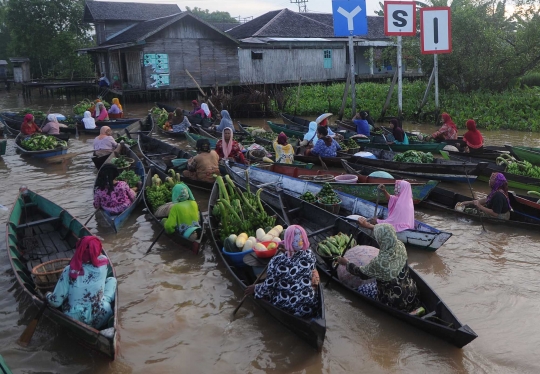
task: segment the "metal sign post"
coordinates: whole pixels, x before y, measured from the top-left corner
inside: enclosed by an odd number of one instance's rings
[[[438,55],[434,53],[434,70],[435,98],[435,105],[436,111],[438,114],[439,110],[439,99],[438,80]]]
[[[397,65],[398,71],[398,116],[401,120],[402,116],[402,62],[402,37],[398,35],[397,40],[397,61],[398,67]]]
[[[352,110],[352,116],[353,118],[356,114],[356,99],[355,78],[354,55],[354,50],[352,30],[351,29],[351,34],[350,34],[348,39],[349,47],[349,54],[350,70],[351,88]]]

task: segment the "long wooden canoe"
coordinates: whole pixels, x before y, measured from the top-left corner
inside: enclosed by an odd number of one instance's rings
[[[141,179],[141,185],[143,185],[146,175],[143,164],[135,152],[134,152],[125,144],[120,144],[116,150],[112,152],[102,166],[107,164],[112,163],[112,159],[123,155],[133,159],[134,163],[126,170],[133,170]],[[100,209],[100,211],[107,222],[114,230],[117,233],[121,226],[127,219],[139,203],[143,195],[142,190],[138,190],[135,199],[127,209],[118,215],[111,214],[103,209]],[[97,175],[98,177],[101,170],[101,167]],[[96,188],[96,184],[94,184],[94,189]]]
[[[460,348],[468,344],[478,336],[470,327],[461,323],[449,308],[415,270],[409,267],[410,276],[414,279],[419,290],[421,305],[426,309],[426,315],[419,317],[410,314],[390,307],[376,300],[364,295],[342,283],[339,279],[335,278],[332,281],[352,292],[358,299],[371,305],[389,314],[394,317],[422,330],[440,338]],[[336,220],[334,215],[311,204],[305,202],[289,194],[282,194],[281,198],[286,207],[285,212],[290,224],[296,224],[305,228],[308,234],[311,248],[317,248],[318,243],[327,237],[342,232],[349,235],[357,232],[356,240],[359,245],[367,245],[379,248],[375,239],[363,231],[358,230],[354,225],[341,219]],[[332,272],[331,267],[333,263],[325,261],[315,250],[318,270],[329,277]],[[327,230],[321,231],[321,227]]]
[[[540,165],[540,148],[529,147],[517,146],[511,146],[507,145],[506,147],[510,152],[513,156],[520,160],[529,162],[534,165]]]
[[[32,268],[42,263],[56,259],[73,257],[77,240],[82,237],[92,235],[89,230],[70,214],[59,206],[34,192],[28,191],[27,196],[19,195],[14,204],[7,223],[6,232],[7,253],[16,279],[25,294],[31,298],[36,307],[41,308],[44,302],[44,295],[37,289],[31,274]],[[114,360],[117,351],[118,301],[118,288],[113,307],[114,313],[113,324],[104,329],[98,330],[66,315],[59,309],[48,306],[46,311],[52,320],[68,329],[75,339],[84,345],[104,354]],[[112,264],[109,260],[108,271],[108,277],[117,277]],[[102,254],[107,255],[103,249]]]
[[[509,197],[512,209],[509,220],[499,219],[499,218],[483,216],[481,221],[497,224],[502,224],[508,226],[536,229],[540,228],[540,204],[536,203],[536,199],[525,196],[520,196],[510,192]],[[451,213],[463,217],[465,217],[479,221],[480,217],[476,215],[454,210],[458,202],[470,201],[473,197],[460,194],[443,188],[437,187],[432,192],[428,198],[422,202],[422,206]]]
[[[123,129],[125,134],[129,138],[136,138],[139,132],[142,132],[143,134],[151,136],[155,126],[155,122],[152,115],[148,114],[144,119],[139,119],[138,121],[134,122],[127,127]],[[118,135],[122,135],[120,132]]]
[[[326,332],[326,325],[323,289],[322,284],[317,288],[319,305],[317,313],[315,317],[303,318],[293,315],[275,306],[265,299],[261,299],[253,298],[254,303],[261,307],[286,327],[319,351],[322,349]],[[223,244],[219,240],[218,234],[217,230],[219,223],[211,214],[216,203],[219,197],[219,189],[217,184],[215,184],[209,199],[209,207],[208,205],[209,219],[208,224],[211,241],[218,255],[241,289],[244,290],[255,281],[256,277],[251,267],[236,267],[222,253]],[[265,208],[269,214],[275,213],[265,204]],[[278,223],[286,226],[286,224],[278,219]],[[266,265],[261,264],[262,268]]]
[[[18,152],[24,156],[29,156],[35,158],[41,158],[41,159],[59,155],[66,154],[68,149],[68,146],[60,146],[53,149],[48,150],[32,151],[26,149],[22,146],[21,142],[23,139],[23,135],[19,133],[15,139],[15,145]]]
[[[128,118],[114,119],[103,121],[95,121],[96,128],[92,129],[86,129],[82,122],[82,118],[79,117],[79,121],[77,124],[77,129],[80,133],[91,134],[99,135],[101,127],[106,126],[110,127],[112,131],[121,131],[128,127],[134,123],[140,120],[139,118]],[[61,128],[61,132],[68,132],[75,133],[75,128]]]
[[[7,140],[0,140],[0,156],[1,156],[5,155],[6,151],[7,144]]]
[[[304,118],[289,114],[285,113],[280,113],[281,118],[282,118],[285,123],[285,124],[296,125],[302,126],[305,127],[305,132],[307,132],[311,121]]]
[[[296,124],[281,124],[275,123],[271,121],[267,121],[268,125],[273,132],[278,134],[283,132],[289,137],[293,136],[297,138],[303,139],[303,136],[307,133],[308,129],[303,126]],[[341,135],[346,139],[348,139],[353,136],[358,134],[355,132],[344,130],[339,131],[337,130],[334,132]]]
[[[199,252],[204,233],[205,227],[203,217],[201,212],[199,213],[200,219],[201,231],[199,236],[197,240],[191,241],[181,235],[176,231],[173,234],[169,235],[171,238],[181,246],[190,250],[195,254]],[[164,183],[167,176],[164,172],[154,167],[151,167],[145,179],[143,190],[146,191],[146,187],[150,186],[152,178],[156,173]],[[148,201],[145,192],[143,195],[143,200],[148,212],[152,219],[156,222],[163,228],[163,224],[159,218],[155,216]]]
[[[434,159],[432,163],[411,163],[392,161],[396,153],[389,151],[369,148],[365,150],[375,155],[378,159],[372,159],[360,157],[353,157],[350,161],[346,160],[342,163],[347,171],[357,169],[363,166],[369,166],[379,170],[391,173],[395,172],[413,178],[419,178],[452,182],[474,182],[481,171],[488,166],[487,162],[474,163],[455,161],[450,161],[442,159]]]
[[[22,122],[22,116],[19,122],[19,116],[13,117],[6,116],[0,113],[0,123],[4,124],[3,132],[8,136],[16,137],[20,133],[20,129]],[[70,133],[61,133],[59,134],[47,134],[55,137],[61,140],[67,141],[70,137]]]
[[[366,148],[386,150],[390,150],[394,152],[404,152],[410,150],[420,151],[425,152],[437,152],[443,149],[446,145],[446,143],[411,143],[407,145],[403,144],[395,144],[387,145],[386,142],[378,142],[374,141],[374,137],[371,137],[372,141],[364,145]]]
[[[320,184],[304,181],[284,175],[266,171],[255,168],[249,168],[249,177],[252,182],[261,185],[273,185],[296,197],[308,191],[314,194],[318,193],[322,188]],[[397,234],[399,240],[408,245],[429,251],[435,251],[443,245],[452,235],[452,233],[441,231],[415,219],[415,229],[402,231]],[[367,217],[374,217],[376,204],[340,191],[335,191],[342,202],[339,215],[344,216],[355,214]],[[226,166],[227,172],[235,182],[243,186],[246,184],[245,173],[245,168],[240,165],[235,164]],[[270,205],[275,208],[280,208],[276,193],[265,191],[262,194],[264,200]],[[388,216],[388,209],[380,205],[377,211],[377,217],[383,219]]]
[[[193,116],[188,114],[190,113],[186,110],[183,110],[183,114],[187,116],[189,121],[193,125],[200,125],[204,128],[209,128],[212,124],[212,119],[210,118],[203,118],[199,116]],[[166,111],[170,113],[175,111],[176,107],[161,103],[155,101],[155,105],[161,109],[165,109]]]
[[[173,155],[181,159],[188,159],[192,157],[196,154],[195,151],[189,153],[179,148],[155,138],[153,138],[143,134],[139,134],[138,143],[139,150],[148,165],[165,172],[169,169],[162,159],[164,156]],[[213,188],[213,183],[193,179],[182,176],[182,180],[190,187],[196,188],[209,191]]]
[[[201,139],[205,139],[209,141],[211,149],[215,149],[218,139],[211,137],[200,135],[192,133],[186,133],[185,135],[188,142],[190,146],[194,149],[196,149],[196,145],[197,141]]]
[[[342,160],[349,161],[352,159],[352,156],[346,155],[335,157],[322,157],[323,162],[328,166],[337,167],[342,168]],[[310,156],[300,155],[295,155],[293,159],[306,163],[311,163],[317,165],[321,165],[319,157],[311,155]]]
[[[1,355],[0,356],[0,374],[12,374],[12,372],[9,368],[5,362],[5,361]]]
[[[331,178],[329,182],[327,177],[337,177],[345,173],[326,170],[311,170],[301,169],[293,165],[289,166],[282,164],[274,164],[267,168],[262,168],[266,171],[284,175],[315,183],[329,183],[333,189],[339,191],[370,201],[376,201],[378,193],[377,187],[380,183],[385,184],[386,189],[390,194],[394,194],[395,179],[377,178],[361,175],[357,175],[358,179],[358,183],[342,183],[336,182]],[[417,182],[410,181],[413,195],[413,203],[417,204],[426,199],[432,190],[438,185],[439,181]],[[388,202],[385,196],[381,196],[379,202],[385,204]],[[237,164],[240,168],[243,166]]]

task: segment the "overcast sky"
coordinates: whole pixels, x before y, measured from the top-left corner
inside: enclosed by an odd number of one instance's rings
[[[214,11],[225,11],[230,13],[234,17],[247,17],[251,16],[256,17],[261,15],[269,11],[286,8],[296,11],[298,11],[298,4],[291,4],[289,0],[253,0],[249,1],[227,0],[187,0],[183,1],[171,0],[159,0],[155,1],[147,0],[131,0],[138,2],[167,3],[177,3],[183,12],[188,5],[190,8],[197,7]],[[306,3],[308,11],[322,13],[332,13],[332,4],[331,0],[310,0]],[[375,9],[379,9],[379,0],[366,0],[367,9],[368,15],[373,15]]]

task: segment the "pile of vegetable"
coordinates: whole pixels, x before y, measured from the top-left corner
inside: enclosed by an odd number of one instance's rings
[[[349,147],[348,147],[347,143],[346,143],[342,141],[338,143],[342,151],[344,152],[348,151]]]
[[[303,194],[299,196],[300,199],[310,203],[315,203],[317,199],[313,193],[309,191],[308,191]]]
[[[28,138],[21,141],[21,146],[27,150],[32,151],[48,150],[52,150],[58,147],[67,147],[67,142],[50,135],[35,134]]]
[[[256,233],[256,237],[250,237],[244,232],[237,236],[232,234],[224,240],[224,245],[225,251],[233,253],[237,252],[246,251],[253,249],[260,251],[274,250],[281,241],[280,237],[283,233],[283,228],[281,225],[277,225],[266,234],[262,228],[257,229]],[[267,247],[260,243],[263,242],[270,242]]]
[[[323,187],[322,188],[316,195],[318,201],[323,204],[337,204],[341,203],[341,201],[338,196],[336,192],[334,191],[329,183],[324,183]]]
[[[423,153],[425,152],[410,150],[403,153],[396,154],[393,159],[393,161],[411,163],[433,163],[433,155],[429,152]]]
[[[27,114],[31,114],[34,116],[34,120],[42,119],[46,117],[46,114],[42,111],[38,110],[34,110],[30,108],[23,108],[22,110],[17,113],[17,114],[21,116],[25,116]]]
[[[240,232],[247,233],[248,238],[254,236],[257,229],[262,228],[266,229],[275,226],[275,217],[269,216],[263,206],[260,197],[263,188],[258,190],[256,194],[251,193],[251,191],[242,192],[233,182],[228,174],[224,179],[220,176],[216,176],[216,182],[219,187],[219,197],[212,211],[212,215],[218,219],[219,223],[219,236],[222,242],[232,234]],[[246,170],[246,178],[247,184],[249,187],[249,174]]]
[[[135,145],[137,145],[137,140],[128,138],[127,136],[120,136],[114,140],[118,143],[121,143],[119,142],[124,141],[124,143],[131,147]]]
[[[148,201],[153,213],[161,206],[167,203],[172,201],[172,189],[176,184],[181,182],[181,173],[176,173],[173,169],[169,170],[170,177],[167,177],[165,181],[162,181],[158,175],[156,174],[152,177],[150,186],[147,186],[145,192],[147,201]]]
[[[164,109],[161,109],[157,107],[153,107],[150,111],[153,116],[158,118],[157,119],[157,125],[162,129],[163,129],[166,122],[167,122],[169,113]]]
[[[422,133],[421,133],[419,134],[411,134],[407,135],[409,140],[409,141],[420,142],[432,143],[435,142],[435,139],[431,138],[428,140],[425,139],[430,135]]]
[[[350,240],[351,242],[350,247],[356,246],[356,241],[353,239],[351,240],[351,236],[341,233],[331,236],[320,242],[319,242],[317,250],[320,255],[325,256],[332,257],[337,256],[341,256],[346,249]]]
[[[354,139],[350,138],[349,139],[344,142],[344,143],[348,149],[351,148],[359,148],[359,146],[357,142]]]
[[[497,165],[505,165],[505,171],[509,173],[534,178],[540,179],[540,167],[532,165],[529,161],[518,161],[512,156],[508,154],[503,154],[496,159]]]
[[[84,112],[90,110],[91,107],[95,105],[95,102],[92,101],[88,99],[84,99],[73,107],[73,112],[75,115],[82,116],[84,115]],[[104,105],[106,109],[110,109],[111,105],[107,102],[104,100],[100,99],[100,100]]]
[[[111,163],[119,168],[125,168],[130,166],[133,160],[123,155],[121,155],[117,158],[112,158],[111,162],[113,162]]]
[[[136,187],[141,180],[140,176],[139,176],[132,170],[126,170],[121,173],[120,174],[116,179],[120,181],[124,181],[128,184],[130,188]]]

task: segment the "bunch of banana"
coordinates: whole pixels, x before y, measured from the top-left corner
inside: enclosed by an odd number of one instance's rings
[[[318,251],[321,255],[330,257],[337,256],[341,256],[346,249],[351,237],[347,235],[340,232],[339,234],[329,237],[318,244]],[[351,247],[353,247],[357,244],[354,238],[351,242]]]

